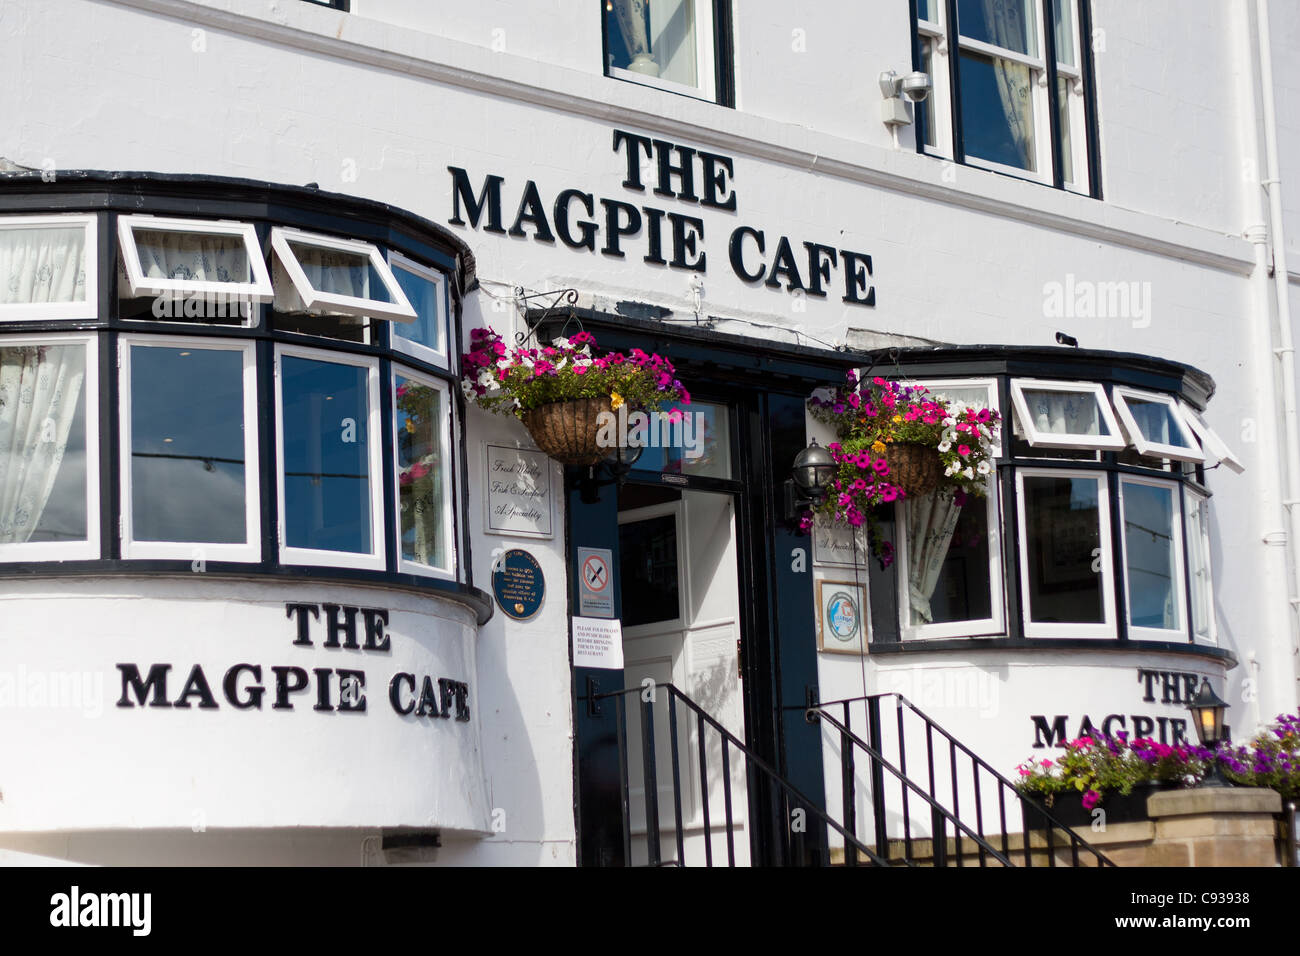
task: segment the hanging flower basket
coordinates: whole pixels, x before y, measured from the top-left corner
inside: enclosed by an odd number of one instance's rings
[[[889,465],[888,480],[903,490],[909,498],[915,498],[928,494],[939,485],[943,472],[942,461],[933,448],[924,444],[895,442],[887,444],[883,456]]]
[[[521,419],[538,448],[560,463],[568,465],[590,465],[598,463],[612,451],[597,444],[599,417],[602,412],[612,412],[612,404],[609,396],[550,403],[522,412]]]

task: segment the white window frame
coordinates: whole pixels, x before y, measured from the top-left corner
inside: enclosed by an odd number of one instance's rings
[[[1061,0],[1062,5],[1069,8],[1070,22],[1070,39],[1075,64],[1071,65],[1061,58],[1061,50],[1057,50],[1056,67],[1057,77],[1068,80],[1067,101],[1066,105],[1070,124],[1071,166],[1074,179],[1063,178],[1065,189],[1087,195],[1090,191],[1089,170],[1087,160],[1087,137],[1086,114],[1083,85],[1080,9],[1077,0]]]
[[[261,560],[260,502],[260,466],[258,458],[256,356],[254,342],[214,338],[178,337],[152,335],[123,335],[119,340],[118,362],[120,389],[119,400],[121,516],[120,533],[123,559],[167,559],[257,562]],[[136,541],[133,532],[132,439],[132,346],[179,349],[232,351],[242,353],[243,421],[245,468],[245,543]]]
[[[386,522],[384,516],[384,464],[382,458],[382,418],[380,402],[380,375],[378,358],[294,345],[276,344],[274,362],[277,466],[276,471],[278,512],[277,525],[278,556],[281,565],[331,566],[373,570],[386,570]],[[345,365],[366,369],[368,402],[367,427],[368,443],[367,456],[370,472],[370,497],[371,551],[367,553],[327,550],[290,546],[288,542],[285,498],[284,413],[282,359],[286,357],[301,358],[326,363]]]
[[[369,242],[330,236],[279,226],[271,228],[272,249],[307,311],[327,311],[356,316],[410,322],[416,318],[416,313],[377,247]],[[344,252],[367,257],[394,301],[389,302],[315,290],[291,247],[290,242],[332,251]]]
[[[1030,638],[1077,638],[1116,639],[1117,633],[1114,585],[1113,542],[1111,525],[1108,472],[1096,470],[1017,468],[1016,485],[1021,598],[1024,635]],[[1029,574],[1030,551],[1028,547],[1027,506],[1024,484],[1025,477],[1087,479],[1097,483],[1101,569],[1099,573],[1104,617],[1103,623],[1071,622],[1033,622]]]
[[[272,301],[273,287],[253,224],[227,220],[210,220],[167,218],[147,215],[127,215],[118,218],[118,235],[122,262],[131,297],[169,294],[178,298],[194,295],[212,295],[261,303]],[[230,283],[204,280],[153,278],[144,276],[134,233],[136,228],[175,233],[239,237],[244,243],[252,275],[251,281]]]
[[[896,517],[898,552],[896,556],[898,588],[900,638],[904,641],[956,638],[997,636],[1005,635],[1005,590],[1003,585],[1002,560],[1001,514],[997,477],[995,472],[989,476],[987,493],[982,502],[987,511],[989,562],[989,580],[992,616],[988,618],[917,625],[911,625],[908,570],[909,543],[907,533],[907,513],[910,503],[906,501],[899,502]]]
[[[1226,466],[1235,473],[1240,474],[1244,472],[1245,466],[1218,433],[1207,424],[1199,412],[1180,401],[1181,410],[1188,425],[1200,441],[1207,458],[1212,458]]]
[[[1017,421],[1029,444],[1034,447],[1094,450],[1120,450],[1127,447],[1127,442],[1102,384],[1093,382],[1027,379],[1011,379],[1011,397]],[[1098,404],[1101,415],[1110,431],[1110,435],[1096,435],[1040,432],[1035,425],[1023,393],[1025,389],[1085,394],[1093,394]]]
[[[85,234],[83,247],[84,253],[83,269],[85,276],[86,299],[70,302],[21,303],[0,304],[0,321],[36,321],[66,319],[92,319],[98,317],[98,216],[92,215],[22,216],[0,216],[0,231],[12,229],[83,227]]]
[[[918,127],[915,134],[926,154],[948,159],[952,158],[953,131],[951,111],[951,71],[948,59],[949,55],[946,19],[947,13],[945,0],[937,0],[938,22],[922,20],[918,8],[917,29],[921,46],[929,46],[930,52],[932,90],[924,105],[927,115],[933,118],[935,145],[924,143],[924,131]],[[945,104],[942,108],[935,104]]]
[[[945,388],[954,389],[960,388],[967,389],[984,388],[988,394],[987,404],[990,410],[1001,414],[998,384],[997,380],[992,378],[968,378],[966,379],[924,379],[916,381],[909,381],[905,384],[913,386],[922,386],[933,395],[942,395]],[[1000,459],[1003,455],[1002,432],[1000,427],[992,444],[993,457]]]
[[[396,393],[398,377],[436,390],[440,393],[442,407],[446,413],[442,417],[440,432],[444,459],[451,459],[453,455],[451,419],[453,403],[447,382],[436,377],[394,364],[391,371],[389,384],[392,409],[393,484],[395,507],[395,522],[394,533],[397,544],[397,558],[400,572],[455,581],[459,540],[457,536],[453,513],[453,505],[456,489],[452,479],[456,470],[448,460],[444,460],[445,478],[441,514],[447,546],[447,566],[426,565],[406,559],[402,552],[401,499],[400,475],[397,465],[398,427],[397,398]]]
[[[714,28],[712,0],[691,0],[696,42],[696,69],[700,82],[700,86],[694,86],[605,64],[606,76],[710,102],[717,102],[716,65],[716,32]],[[602,56],[609,55],[602,50]]]
[[[445,368],[449,367],[450,324],[448,320],[450,309],[448,284],[444,273],[409,258],[394,251],[389,252],[389,266],[394,270],[401,269],[435,285],[438,314],[434,319],[440,328],[440,336],[443,346],[440,350],[407,339],[398,334],[398,327],[390,328],[390,342],[394,351],[405,353],[419,360]]]
[[[0,543],[0,563],[98,559],[101,555],[99,387],[99,343],[97,335],[57,335],[5,336],[0,342],[2,347],[81,344],[85,350],[85,374],[82,387],[85,399],[86,433],[86,504],[87,538],[81,541]]]
[[[1207,604],[1208,632],[1204,635],[1196,630],[1193,608],[1195,601],[1193,594],[1193,581],[1189,578],[1187,583],[1188,593],[1188,628],[1195,642],[1214,646],[1218,646],[1217,616],[1214,606],[1213,571],[1211,556],[1209,525],[1209,496],[1184,485],[1184,536],[1188,553],[1188,567],[1190,572],[1190,555],[1193,548],[1199,549],[1202,556],[1204,586]],[[1194,509],[1201,514],[1200,535],[1194,540],[1187,525]]]
[[[1199,463],[1204,461],[1204,455],[1193,431],[1174,398],[1166,394],[1145,391],[1125,386],[1115,385],[1112,390],[1114,408],[1118,413],[1130,442],[1141,455],[1156,458],[1161,458]],[[1127,403],[1131,399],[1162,405],[1167,408],[1174,423],[1188,443],[1187,447],[1165,444],[1151,441],[1144,435]]]
[[[986,57],[1007,59],[1021,64],[1029,68],[1034,128],[1034,153],[1035,169],[1031,170],[987,160],[967,153],[963,158],[966,164],[1020,178],[1053,184],[1052,140],[1050,124],[1050,99],[1047,87],[1049,76],[1043,52],[1046,48],[1045,32],[1047,28],[1040,0],[1026,0],[1026,8],[1033,13],[1036,26],[1035,46],[1040,55],[1033,56],[963,36],[958,23],[956,33],[958,45],[958,76],[961,74],[960,53],[967,52]]]
[[[686,541],[684,499],[673,500],[619,512],[617,523],[620,528],[624,525],[666,516],[674,517],[677,552],[678,602],[678,613],[675,618],[624,627],[622,632],[628,637],[634,638],[671,631],[684,631],[691,625],[690,610],[693,606]]]
[[[1125,587],[1126,623],[1129,638],[1135,640],[1186,641],[1190,632],[1184,546],[1183,510],[1178,483],[1140,476],[1121,475],[1119,484],[1121,556]],[[1181,626],[1171,629],[1134,626],[1131,622],[1133,590],[1128,571],[1127,535],[1123,533],[1126,513],[1125,487],[1132,484],[1152,486],[1167,490],[1170,494],[1173,511],[1171,523],[1173,539],[1171,543],[1175,573],[1175,598]]]

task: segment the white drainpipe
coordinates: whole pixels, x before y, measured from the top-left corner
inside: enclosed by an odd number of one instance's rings
[[[1288,624],[1294,624],[1300,616],[1300,418],[1297,414],[1297,388],[1289,295],[1286,244],[1282,210],[1282,188],[1278,158],[1268,6],[1267,0],[1255,0],[1256,19],[1255,34],[1258,56],[1265,155],[1265,177],[1261,184],[1268,196],[1268,222],[1272,248],[1277,322],[1276,343],[1268,362],[1271,371],[1273,355],[1280,361],[1280,392],[1281,438],[1286,458],[1284,506],[1289,520],[1287,540],[1292,576],[1289,592],[1285,598],[1289,605]],[[1294,679],[1300,680],[1300,653],[1295,645],[1297,629],[1287,626]],[[1293,681],[1291,685],[1292,699],[1283,705],[1295,705],[1300,689]],[[1256,270],[1260,274],[1262,246],[1257,245]],[[1252,122],[1251,133],[1258,158],[1258,139]],[[1266,431],[1262,437],[1270,441],[1277,431]],[[1269,319],[1266,300],[1263,319]]]

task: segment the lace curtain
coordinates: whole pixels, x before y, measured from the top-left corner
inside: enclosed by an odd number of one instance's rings
[[[1005,58],[994,58],[992,62],[998,92],[1008,129],[1021,155],[1023,169],[1034,169],[1032,112],[1030,84],[1032,80],[1030,72],[1024,65]],[[1014,51],[1022,51],[1026,44],[1026,38],[1032,36],[1025,19],[1025,0],[984,0],[985,21],[993,44]]]
[[[613,7],[625,42],[631,55],[648,54],[650,49],[646,26],[648,0],[613,0]]]
[[[931,599],[937,585],[961,511],[961,506],[954,503],[954,492],[950,489],[937,491],[908,502],[906,509],[908,560],[909,603],[914,624],[932,623]]]
[[[1089,393],[1037,391],[1026,389],[1023,394],[1034,428],[1043,433],[1081,435],[1100,435],[1102,431],[1096,395]]]
[[[0,544],[26,543],[39,524],[56,481],[67,447],[69,434],[78,409],[85,372],[85,347],[80,345],[9,347],[0,349]]]
[[[371,265],[367,256],[352,252],[331,250],[291,243],[291,247],[312,288],[319,292],[345,295],[365,299],[371,298]],[[275,283],[275,310],[288,313],[304,311],[302,300],[286,277]],[[340,314],[324,308],[312,308],[313,314],[327,315]],[[389,296],[381,291],[379,298],[386,301]],[[277,271],[282,268],[277,261]]]
[[[0,230],[0,304],[76,302],[85,300],[85,228],[77,225],[64,227],[24,227]]]
[[[173,279],[230,283],[246,283],[250,281],[251,271],[246,247],[242,237],[195,233],[180,233],[138,229],[134,233],[143,275],[147,278]]]

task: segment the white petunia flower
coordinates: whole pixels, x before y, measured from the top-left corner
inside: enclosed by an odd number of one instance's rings
[[[947,440],[944,440],[937,446],[940,453],[944,453],[948,452],[951,448],[951,442]]]
[[[981,475],[985,475],[989,474],[991,470],[991,464],[987,461],[981,461],[975,470]]]
[[[974,480],[974,473],[972,468],[968,466],[963,473],[965,477],[969,480]]]

